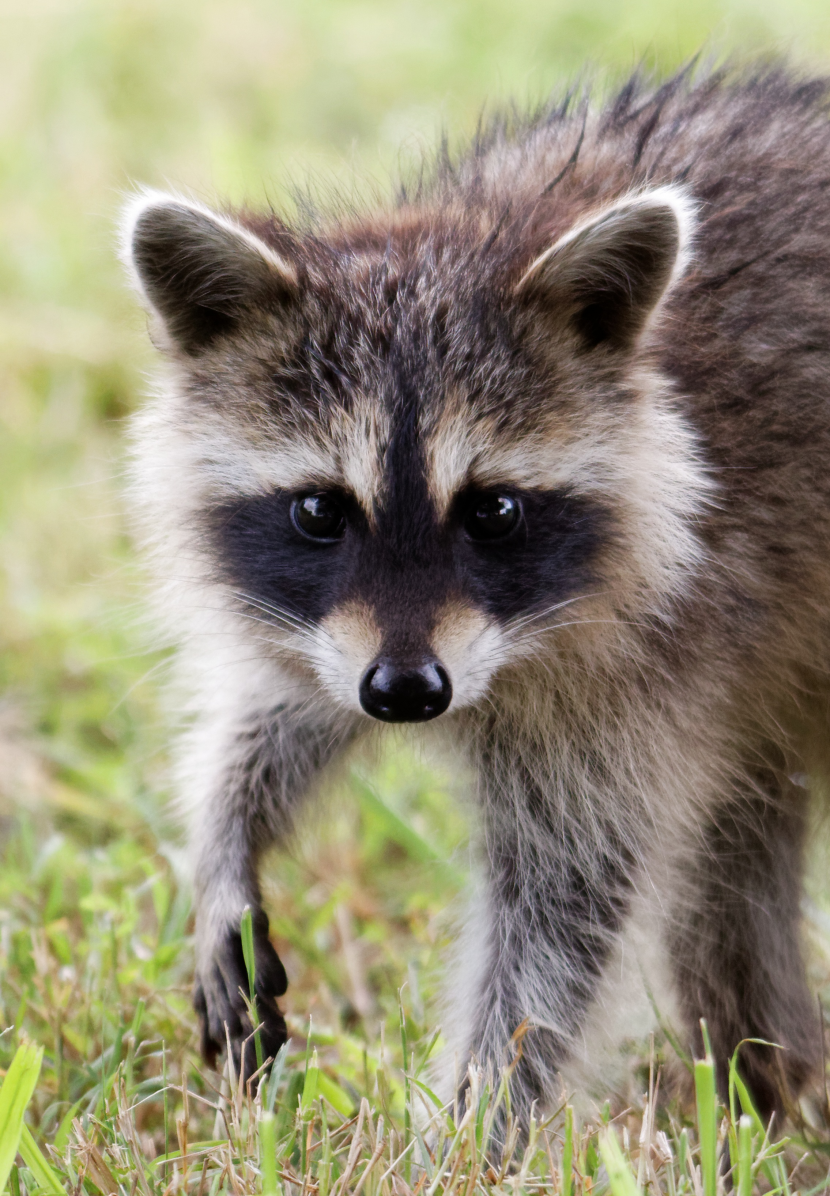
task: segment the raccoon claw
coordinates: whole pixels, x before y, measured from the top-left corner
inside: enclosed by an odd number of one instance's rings
[[[250,994],[240,934],[232,931],[215,948],[212,962],[197,980],[193,995],[193,1005],[201,1023],[201,1054],[212,1068],[229,1043],[235,1072],[245,1083],[257,1070],[257,1055],[253,1027],[245,999]],[[254,915],[255,985],[256,1010],[260,1024],[258,1030],[263,1060],[273,1059],[287,1039],[286,1023],[275,1001],[287,990],[287,979],[284,968],[268,937],[267,916],[260,910]]]

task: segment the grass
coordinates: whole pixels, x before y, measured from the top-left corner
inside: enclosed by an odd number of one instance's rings
[[[594,62],[601,81],[643,62],[668,70],[699,48],[786,49],[816,65],[830,58],[830,9],[814,0],[629,0],[624,6],[605,0],[388,0],[175,0],[0,0],[0,1073],[0,1177],[13,1193],[274,1193],[323,1196],[507,1192],[715,1194],[733,1163],[736,1190],[823,1191],[827,1137],[821,1109],[807,1107],[786,1144],[769,1135],[742,1103],[737,1079],[729,1110],[716,1107],[706,1060],[696,1063],[697,1103],[659,1096],[667,1044],[631,1044],[630,1107],[608,1103],[583,1123],[566,1100],[524,1149],[508,1133],[505,1153],[485,1152],[488,1122],[510,1089],[473,1075],[471,1111],[438,1108],[429,1090],[429,1057],[440,1049],[436,973],[466,881],[466,825],[453,799],[456,781],[403,745],[342,781],[326,817],[291,857],[270,862],[265,885],[274,936],[292,981],[287,1003],[291,1045],[265,1084],[244,1091],[200,1065],[189,995],[192,969],[191,921],[177,829],[165,815],[167,718],[160,695],[168,656],[145,634],[142,573],[131,552],[120,482],[123,422],[139,401],[151,357],[143,319],[124,287],[114,253],[114,219],[122,194],[135,182],[180,185],[203,196],[291,206],[295,183],[326,197],[333,186],[357,197],[377,191],[444,125],[469,131],[481,106],[509,96],[531,103]],[[806,917],[814,985],[824,1000],[830,992],[830,899],[819,859]]]

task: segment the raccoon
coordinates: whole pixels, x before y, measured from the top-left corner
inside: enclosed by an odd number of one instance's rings
[[[456,156],[443,151],[383,208],[289,222],[271,214],[212,210],[188,198],[145,190],[127,205],[123,255],[167,363],[157,392],[135,419],[132,498],[155,569],[161,614],[177,643],[184,714],[177,791],[189,816],[197,943],[195,1003],[208,1060],[230,1045],[238,1069],[254,1071],[239,923],[246,905],[254,912],[257,999],[266,1056],[284,1042],[286,974],[270,941],[257,876],[261,852],[286,840],[321,774],[380,724],[431,723],[422,734],[446,732],[471,767],[483,881],[448,992],[452,1049],[494,1070],[513,1058],[512,1105],[524,1121],[585,1071],[635,981],[661,994],[692,1050],[701,1050],[699,1019],[706,1018],[723,1090],[730,1055],[743,1043],[739,1066],[763,1116],[786,1109],[821,1061],[821,1027],[806,981],[798,923],[809,802],[804,777],[827,768],[830,740],[830,84],[775,68],[678,75],[659,85],[635,78],[604,104],[575,93],[531,116],[494,119]]]

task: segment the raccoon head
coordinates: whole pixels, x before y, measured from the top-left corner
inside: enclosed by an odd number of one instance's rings
[[[690,220],[689,205],[680,190],[667,187],[621,198],[554,233],[529,219],[488,238],[468,212],[411,211],[324,235],[296,234],[274,220],[218,215],[191,201],[157,193],[139,195],[126,215],[125,255],[172,366],[172,380],[139,433],[142,484],[156,539],[202,563],[192,591],[221,601],[251,622],[251,642],[313,675],[337,701],[387,722],[424,721],[485,698],[495,673],[510,662],[548,651],[544,636],[576,621],[569,603],[598,601],[611,623],[633,598],[668,590],[691,550],[687,516],[696,503],[691,443],[650,364],[647,330],[683,264]]]

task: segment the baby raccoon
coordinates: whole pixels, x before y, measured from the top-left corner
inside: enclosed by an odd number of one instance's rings
[[[144,192],[127,207],[123,252],[168,363],[159,390],[136,419],[133,496],[158,573],[161,613],[177,639],[190,726],[182,738],[178,791],[190,817],[197,934],[196,1004],[208,1059],[230,1044],[246,1075],[255,1068],[238,925],[246,905],[254,911],[258,1000],[266,1056],[284,1041],[285,972],[270,942],[256,874],[261,852],[286,838],[319,773],[379,723],[438,723],[465,752],[474,775],[484,880],[449,994],[455,1055],[496,1069],[511,1057],[511,1036],[527,1022],[512,1091],[521,1118],[582,1075],[617,1019],[621,988],[645,984],[698,1051],[699,1018],[707,1018],[722,1087],[730,1054],[747,1037],[782,1045],[743,1045],[740,1066],[763,1116],[785,1108],[821,1059],[821,1033],[798,943],[806,815],[805,775],[826,767],[830,753],[830,85],[769,72],[677,77],[654,90],[634,80],[603,108],[576,96],[525,121],[497,120],[454,160],[445,154],[384,210],[293,227],[272,214],[218,213],[180,196]]]

